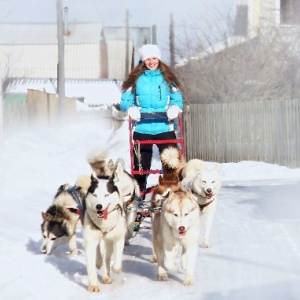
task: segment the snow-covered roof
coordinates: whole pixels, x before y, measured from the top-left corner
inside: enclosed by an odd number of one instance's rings
[[[3,45],[50,45],[57,45],[57,23],[0,23],[0,44]],[[99,44],[101,33],[103,26],[101,23],[69,23],[68,29],[69,33],[68,35],[65,35],[64,40],[65,44]]]
[[[82,99],[86,105],[91,106],[111,105],[120,101],[121,95],[121,88],[120,90],[121,81],[116,80],[92,79],[65,79],[65,96],[72,98]],[[33,78],[34,79],[26,78],[10,78],[5,94],[26,94],[28,89],[38,90],[54,94],[57,94],[57,79]]]

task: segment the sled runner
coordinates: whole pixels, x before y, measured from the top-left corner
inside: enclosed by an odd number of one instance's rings
[[[147,144],[177,144],[180,149],[182,157],[185,157],[185,147],[184,142],[183,127],[182,114],[179,114],[178,118],[175,121],[175,127],[176,139],[152,140],[145,140],[141,141],[137,140],[133,140],[133,133],[136,122],[129,118],[129,133],[130,155],[130,167],[132,176],[140,174],[141,175],[162,174],[162,169],[155,169],[143,170],[139,162],[139,170],[135,169],[134,162],[134,155],[139,155],[139,151],[140,145]],[[144,201],[145,195],[150,194],[155,190],[156,184],[155,186],[147,187],[145,190],[141,191],[141,197],[138,201],[139,212],[135,224],[134,230],[138,231],[141,223],[144,218],[150,216],[151,209],[151,205],[150,201]],[[142,113],[140,118],[149,120],[154,119],[160,118],[164,120],[168,120],[166,113],[150,113],[148,114]]]

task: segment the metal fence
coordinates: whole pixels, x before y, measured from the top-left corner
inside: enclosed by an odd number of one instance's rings
[[[283,100],[255,101],[244,103],[199,104],[192,104],[185,107],[184,115],[186,156],[187,160],[193,158],[199,158],[208,161],[212,161],[221,163],[228,162],[237,162],[245,160],[260,161],[292,167],[300,167],[300,99],[293,100]]]

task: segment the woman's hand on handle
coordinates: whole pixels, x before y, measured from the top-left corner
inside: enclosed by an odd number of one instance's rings
[[[175,105],[171,105],[167,110],[167,116],[169,120],[172,120],[177,118],[180,112],[181,111],[179,107]]]
[[[127,110],[127,113],[130,117],[132,120],[139,122],[141,118],[140,108],[136,106],[132,106]]]

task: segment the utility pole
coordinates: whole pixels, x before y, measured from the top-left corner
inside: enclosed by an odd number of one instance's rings
[[[157,29],[156,25],[153,25],[152,28],[152,44],[157,44]]]
[[[170,33],[169,31],[170,37],[169,35],[170,43],[170,66],[173,67],[174,67],[175,63],[175,49],[174,32],[174,25],[173,16],[171,13],[170,26]]]
[[[4,129],[3,112],[3,98],[2,87],[3,83],[1,79],[0,82],[0,147],[3,141],[4,131]]]
[[[60,120],[63,120],[64,116],[64,112],[65,90],[65,82],[64,61],[64,27],[62,1],[64,0],[57,0],[57,27],[58,49],[58,54],[57,75],[57,82],[59,105],[59,114]]]
[[[126,58],[125,71],[125,78],[126,78],[129,72],[129,13],[127,9],[126,12],[126,38],[125,36],[126,40],[126,50],[125,54]]]

